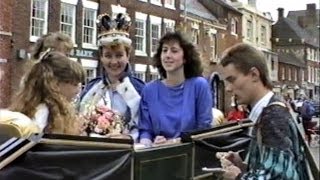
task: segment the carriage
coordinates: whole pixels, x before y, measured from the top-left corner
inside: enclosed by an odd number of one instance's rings
[[[220,162],[215,156],[215,152],[239,151],[243,151],[242,156],[244,156],[251,140],[248,134],[249,128],[254,124],[249,120],[245,120],[240,122],[231,123],[206,130],[182,133],[181,138],[172,140],[165,144],[146,147],[133,143],[132,139],[124,139],[100,138],[49,134],[34,134],[28,139],[17,138],[1,136],[0,155],[0,179],[19,179],[23,178],[32,179],[68,179],[85,180],[89,179],[132,180],[161,180],[166,179],[170,180],[203,179],[219,179],[221,172],[209,172],[204,168],[216,168],[220,167]]]

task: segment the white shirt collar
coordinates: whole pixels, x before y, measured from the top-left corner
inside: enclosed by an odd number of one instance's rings
[[[271,90],[270,92],[269,92],[255,104],[250,113],[249,118],[251,120],[255,123],[258,119],[260,115],[262,112],[263,108],[267,106],[271,98],[274,94]]]

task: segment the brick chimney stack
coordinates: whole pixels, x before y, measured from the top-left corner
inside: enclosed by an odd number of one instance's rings
[[[310,3],[312,4],[307,4],[307,9],[306,10],[308,11],[306,11],[308,15],[315,15],[316,13],[316,4],[314,3]]]
[[[310,26],[311,26],[315,25],[317,20],[316,13],[316,4],[314,3],[310,3],[312,4],[307,4],[306,7],[305,25]]]
[[[284,17],[284,8],[280,8],[276,9],[278,10],[278,19],[280,19]]]

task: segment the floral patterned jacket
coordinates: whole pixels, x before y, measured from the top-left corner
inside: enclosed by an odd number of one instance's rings
[[[253,138],[251,142],[247,158],[248,166],[248,171],[240,179],[265,180],[269,179],[288,180],[296,180],[309,179],[306,173],[304,150],[302,144],[304,142],[298,133],[298,130],[293,118],[285,104],[282,102],[274,95],[271,99],[268,106],[264,108],[253,130]]]

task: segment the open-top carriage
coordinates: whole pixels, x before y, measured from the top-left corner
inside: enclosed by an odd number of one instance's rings
[[[251,140],[248,134],[249,127],[253,125],[252,121],[246,120],[239,123],[232,123],[202,131],[192,132],[184,132],[180,139],[172,140],[165,144],[146,148],[138,144],[134,144],[132,140],[128,139],[121,139],[99,138],[59,135],[40,134],[31,136],[29,139],[13,138],[6,138],[1,135],[0,158],[0,179],[20,179],[24,178],[29,179],[68,179],[84,180],[99,179],[132,180],[161,180],[166,179],[170,180],[187,179],[219,179],[219,172],[214,173],[205,171],[205,168],[215,168],[220,167],[220,162],[215,156],[215,152],[240,151],[244,150],[242,154],[244,156]]]

